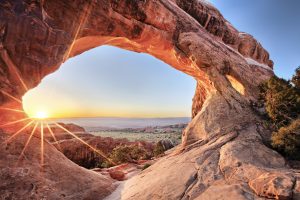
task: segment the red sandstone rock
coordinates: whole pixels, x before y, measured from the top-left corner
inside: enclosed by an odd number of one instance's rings
[[[72,123],[68,124],[62,123],[57,123],[69,131],[75,133],[84,133],[86,132],[84,128],[75,124]],[[49,125],[51,129],[54,133],[61,133],[66,131],[63,130],[59,127],[54,124],[49,124]],[[49,132],[47,128],[45,128],[44,132],[47,133]]]
[[[293,194],[293,198],[296,199],[300,199],[300,176],[298,175],[300,175],[298,171],[297,181],[296,179],[296,185],[294,187]]]
[[[114,179],[118,180],[119,181],[123,181],[125,179],[125,175],[122,171],[112,170],[110,172],[109,170],[109,175]]]
[[[250,187],[256,192],[256,194],[262,197],[280,199],[292,199],[293,195],[293,191],[292,189],[294,186],[295,182],[295,178],[286,174],[282,174],[276,173],[274,174],[270,173],[266,173],[264,174],[263,174],[257,178],[249,182]]]
[[[68,159],[55,148],[51,145],[45,142],[44,151],[44,165],[40,165],[41,162],[40,139],[35,136],[32,139],[30,145],[25,151],[24,156],[20,157],[26,141],[29,135],[23,134],[17,137],[13,142],[6,144],[2,144],[7,137],[1,132],[0,139],[0,168],[0,174],[1,178],[0,185],[0,199],[85,199],[90,199],[95,200],[102,199],[113,191],[115,187],[113,184],[114,181],[108,177],[85,169],[77,165]]]
[[[64,139],[55,144],[58,150],[62,152],[65,156],[77,164],[86,168],[94,168],[102,163],[107,160],[98,153],[81,142],[76,139]],[[154,148],[154,144],[146,142],[130,142],[126,139],[112,139],[114,138],[95,136],[92,135],[87,137],[81,138],[86,142],[93,147],[101,151],[107,156],[111,153],[114,148],[120,145],[135,145],[144,148],[147,152],[151,153]]]

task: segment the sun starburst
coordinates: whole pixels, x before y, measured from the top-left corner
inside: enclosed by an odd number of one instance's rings
[[[110,159],[101,151],[98,149],[97,149],[86,142],[79,137],[78,136],[67,129],[59,124],[55,122],[54,123],[54,124],[63,130],[67,133],[69,134],[82,143],[91,149],[96,153],[111,163],[111,164],[116,165],[116,163],[115,163]]]
[[[35,121],[32,120],[29,122],[16,132],[12,135],[6,140],[3,142],[7,144],[8,143],[15,137],[18,135],[27,128]]]
[[[32,119],[28,117],[26,118],[25,118],[13,121],[3,124],[0,125],[0,128],[3,128],[4,127],[13,125],[19,123],[29,120],[30,120]]]
[[[1,93],[6,96],[19,103],[22,104],[22,101],[19,99],[10,94],[3,90],[1,90]]]
[[[40,125],[41,123],[40,129],[41,143],[41,165],[43,168],[44,164],[44,130],[43,121],[41,121]]]
[[[30,133],[28,138],[25,143],[22,151],[20,155],[17,164],[25,155],[25,153],[28,148],[33,137],[37,130],[41,131],[40,132],[40,164],[42,170],[45,163],[45,156],[44,158],[45,150],[45,128],[47,128],[56,145],[58,146],[59,150],[61,150],[61,147],[57,139],[48,122],[48,116],[49,116],[47,112],[43,110],[40,110],[36,112],[35,116],[31,117],[27,117],[13,121],[5,123],[0,125],[0,128],[12,126],[18,124],[24,123],[24,125],[7,139],[2,144],[7,144],[11,142],[15,138],[31,126],[33,127]],[[51,123],[56,126],[79,141],[83,144],[102,157],[112,164],[117,165],[113,161],[106,156],[103,152],[89,144],[85,141],[72,132],[56,122]],[[13,112],[23,113],[25,111],[11,108],[0,107],[1,110],[11,111],[13,116]],[[5,95],[19,103],[22,103],[22,101],[14,96],[7,93],[8,92],[0,91]]]
[[[10,108],[0,107],[0,110],[11,111],[13,112],[26,113],[22,110],[14,109]]]
[[[45,162],[44,158],[45,148],[44,141],[45,143],[44,128],[46,127],[57,145],[60,147],[54,132],[52,130],[46,120],[49,116],[46,111],[40,110],[33,116],[13,121],[0,125],[0,128],[10,126],[27,121],[30,121],[13,134],[3,143],[7,143],[6,144],[10,142],[22,132],[26,130],[30,125],[34,124],[33,128],[25,144],[20,156],[20,160],[24,155],[26,150],[30,144],[30,142],[39,126],[40,134],[40,138],[41,146],[40,144],[41,152],[41,167],[43,167]],[[63,57],[63,61],[68,59],[73,49],[76,40],[81,31],[83,26],[91,13],[92,3],[87,5],[85,11],[80,18],[80,22],[78,27],[75,33],[74,40],[71,44]],[[91,149],[102,157],[111,163],[116,164],[108,158],[103,152],[92,146],[79,137],[78,136],[59,124],[55,122],[54,124],[61,129],[85,145]],[[22,77],[17,67],[10,58],[6,51],[2,51],[2,53],[5,53],[5,61],[8,66],[10,66],[13,72],[17,79],[23,87],[25,92],[28,92],[28,87]],[[0,91],[4,96],[5,96],[17,102],[22,106],[22,100],[14,96],[3,90]],[[0,107],[1,110],[3,110],[15,112],[24,113],[24,110],[19,110],[12,108],[8,108]]]
[[[48,118],[48,113],[47,112],[43,110],[40,110],[36,112],[33,118],[40,119],[40,120]]]

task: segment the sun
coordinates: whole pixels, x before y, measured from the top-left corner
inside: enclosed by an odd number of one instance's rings
[[[48,118],[48,113],[45,111],[39,110],[41,111],[37,111],[34,116],[34,118],[39,119],[44,119]]]

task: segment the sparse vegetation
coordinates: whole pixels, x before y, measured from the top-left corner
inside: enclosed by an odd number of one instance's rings
[[[278,131],[279,132],[274,132],[272,136],[272,146],[275,148],[289,159],[298,160],[300,159],[300,119],[298,119],[293,121],[290,125],[285,127],[281,127]]]
[[[112,163],[106,160],[102,162],[99,167],[102,168],[109,168],[114,166]]]
[[[300,110],[300,96],[299,92],[290,82],[275,76],[260,86],[261,92],[261,99],[264,103],[266,111],[269,117],[277,129],[281,127],[289,124],[295,119],[299,116]]]
[[[164,154],[165,151],[163,146],[161,142],[158,142],[158,144],[157,142],[153,151],[154,156],[156,157]]]
[[[147,164],[144,165],[142,169],[143,170],[144,170],[151,166],[151,165],[147,163]]]
[[[128,128],[122,129],[100,128],[98,132],[97,129],[93,129],[92,133],[96,136],[101,136],[99,137],[93,137],[89,134],[89,143],[93,146],[100,150],[111,160],[116,164],[128,163],[134,163],[140,160],[148,160],[155,156],[159,156],[163,155],[164,151],[171,148],[180,143],[181,139],[181,133],[186,124],[176,124],[174,125],[160,126],[141,128]],[[109,168],[115,165],[105,159],[97,153],[90,149],[80,143],[72,142],[64,142],[62,152],[72,161],[79,165],[89,169],[98,168]],[[158,141],[162,144],[157,145]],[[156,149],[154,149],[156,145]]]
[[[117,164],[120,164],[128,162],[130,163],[134,163],[139,160],[146,159],[150,159],[151,157],[151,155],[143,148],[134,145],[128,146],[130,145],[127,145],[123,146],[119,146],[113,149],[113,150],[110,155],[110,159]]]
[[[134,145],[120,145],[114,148],[110,154],[109,155],[109,159],[119,166],[119,164],[128,163],[135,163],[139,160],[148,160],[152,158],[153,156],[158,157],[164,155],[165,150],[163,145],[161,142],[157,142],[153,150],[149,151],[148,149],[148,152],[145,148]],[[100,167],[103,168],[108,168],[113,166],[112,162],[106,161],[105,161],[101,163]],[[144,170],[150,166],[150,164],[145,164],[142,169]]]
[[[103,131],[93,131],[92,134],[97,136],[106,137],[110,137],[116,139],[126,138],[127,139],[132,142],[137,141],[157,142],[161,140],[168,139],[169,139],[176,145],[181,143],[181,139],[182,129],[179,129],[175,131],[177,132],[168,133],[164,133],[158,132],[160,133],[154,132],[139,132],[121,131],[123,130],[117,131],[113,131],[115,130],[109,131],[111,130]]]
[[[300,118],[300,67],[296,68],[296,73],[293,77],[291,81],[287,81],[283,79],[279,78],[275,76],[260,86],[261,93],[260,94],[260,103],[264,105],[265,109],[268,119],[272,125],[273,132],[271,140],[272,147],[289,159],[300,160]]]
[[[296,69],[295,74],[292,79],[292,83],[294,84],[295,88],[298,88],[296,89],[300,90],[300,66]]]

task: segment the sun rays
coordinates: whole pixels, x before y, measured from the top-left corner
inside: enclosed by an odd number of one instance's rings
[[[49,135],[53,140],[53,142],[61,151],[61,147],[58,140],[49,123],[50,121],[47,117],[47,113],[44,111],[38,111],[34,117],[27,117],[2,124],[0,124],[0,128],[4,128],[14,126],[20,127],[16,132],[12,133],[2,144],[8,144],[21,134],[27,133],[29,135],[25,143],[21,153],[19,157],[18,162],[22,160],[25,157],[26,151],[31,143],[33,137],[39,137],[40,141],[40,165],[42,169],[45,163],[45,144],[46,140],[45,135],[45,131],[48,131]],[[115,165],[115,163],[108,158],[103,152],[98,149],[94,147],[72,132],[55,121],[51,121],[51,126],[52,125],[57,127],[65,133],[67,133],[97,154],[109,162]],[[12,116],[16,113],[25,113],[24,111],[12,108],[0,107],[0,110],[4,110],[10,112]],[[19,99],[7,93],[8,92],[0,91],[5,95],[22,105],[22,101]]]
[[[2,118],[6,120],[9,118],[14,119],[17,114],[23,113],[25,117],[20,119],[10,121],[6,121],[2,125],[0,121],[0,129],[12,128],[12,126],[15,130],[18,126],[18,130],[10,135],[2,144],[9,144],[16,138],[20,135],[25,133],[29,135],[26,141],[19,157],[18,161],[22,160],[25,156],[26,152],[32,141],[33,137],[39,137],[40,141],[40,164],[42,169],[46,161],[44,156],[45,152],[45,141],[50,137],[45,137],[45,132],[47,129],[49,136],[53,138],[54,143],[55,143],[61,151],[61,147],[54,132],[49,124],[48,116],[47,112],[43,111],[37,112],[35,116],[27,117],[25,112],[20,109],[11,108],[3,106],[0,106],[0,110],[5,111],[5,117]],[[14,81],[18,81],[23,90],[16,94],[23,94],[27,92],[30,87],[28,87],[22,77],[18,67],[16,66],[10,58],[5,49],[1,49],[0,55],[4,60],[6,64],[9,68],[13,76],[14,74]],[[74,38],[75,38],[64,55],[63,60],[64,61],[69,58],[70,54],[72,50],[76,40],[82,28],[90,14],[93,3],[89,3],[80,17],[80,22],[75,34]],[[60,128],[64,132],[70,135],[77,140],[108,161],[115,165],[103,152],[92,146],[82,139],[61,125],[55,122],[50,123]],[[1,89],[0,94],[15,102],[19,104],[18,108],[22,108],[22,100],[16,97]]]
[[[18,135],[33,123],[34,121],[33,120],[31,121],[26,124],[11,136],[6,140],[3,142],[7,144],[8,143],[14,138]]]
[[[38,125],[38,123],[35,123],[35,124],[31,133],[28,139],[27,140],[27,141],[20,155],[19,160],[21,159],[24,154],[25,151],[30,142],[32,137],[33,137],[34,134],[36,129],[37,129]]]
[[[23,122],[27,120],[30,120],[32,118],[27,117],[25,118],[24,118],[17,120],[13,121],[3,124],[0,125],[0,128],[2,128],[16,124],[21,123],[19,122]]]
[[[61,151],[62,149],[56,137],[48,123],[46,125],[48,130],[52,137],[55,143]]]
[[[11,95],[5,91],[3,90],[1,90],[2,94],[3,94],[8,97],[17,102],[18,103],[22,104],[22,101],[21,100],[17,98],[12,95]]]
[[[41,143],[41,166],[44,166],[44,134],[43,121],[41,121],[40,131]]]
[[[1,108],[0,106],[0,110],[11,111],[22,113],[26,113],[24,111],[16,109],[8,108]]]
[[[71,44],[63,57],[63,62],[67,60],[69,58],[74,46],[79,34],[82,29],[82,27],[86,22],[91,12],[92,7],[93,5],[93,1],[92,1],[86,5],[84,9],[85,9],[83,13],[80,15],[79,20],[79,25],[76,30],[75,33],[74,38]]]
[[[19,161],[25,154],[26,150],[29,146],[30,142],[37,130],[39,130],[40,134],[40,163],[41,167],[43,167],[45,163],[44,155],[45,153],[45,129],[48,130],[54,142],[58,147],[61,151],[61,148],[57,139],[48,122],[44,120],[32,120],[23,127],[9,138],[5,143],[9,142],[15,137],[28,127],[33,123],[35,123],[31,132],[25,144],[20,156]],[[106,156],[103,152],[89,144],[74,133],[70,131],[58,123],[57,122],[53,122],[50,124],[52,124],[59,128],[66,133],[67,133],[80,142],[89,148],[103,158],[111,163],[115,165],[115,163]]]
[[[54,123],[54,124],[69,134],[82,143],[91,149],[96,153],[111,163],[115,165],[116,165],[113,161],[106,156],[103,152],[97,149],[90,145],[75,134],[65,128],[59,124],[55,122]]]
[[[2,44],[2,48],[0,52],[1,57],[5,63],[9,68],[13,75],[14,74],[17,78],[17,79],[23,87],[26,92],[28,91],[28,87],[22,77],[20,72],[18,68],[12,60],[7,52],[7,51],[4,47],[3,49],[3,45]]]

